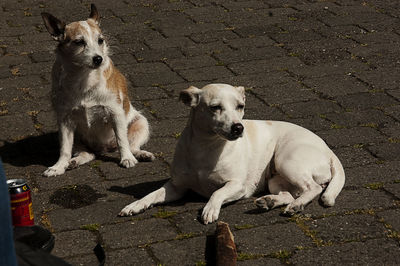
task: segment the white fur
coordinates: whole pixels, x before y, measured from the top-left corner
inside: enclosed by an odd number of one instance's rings
[[[202,217],[205,224],[213,222],[218,219],[221,205],[243,198],[251,197],[255,192],[264,191],[267,183],[271,195],[267,195],[256,200],[256,204],[262,208],[269,209],[288,204],[284,212],[290,214],[301,211],[305,205],[321,193],[325,184],[330,183],[322,197],[322,201],[329,206],[333,205],[344,184],[344,171],[338,159],[321,138],[305,128],[289,123],[276,121],[242,120],[243,112],[237,107],[244,102],[244,88],[221,84],[210,84],[200,90],[192,87],[182,92],[181,97],[185,103],[192,107],[189,121],[177,144],[171,172],[172,178],[162,188],[127,206],[120,212],[121,216],[132,215],[140,212],[153,205],[179,199],[188,188],[210,199],[203,210]],[[231,126],[239,122],[244,124],[243,136],[232,136]],[[221,105],[221,110],[213,110],[210,106]]]

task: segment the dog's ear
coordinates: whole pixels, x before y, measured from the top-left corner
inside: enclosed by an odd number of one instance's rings
[[[245,88],[242,86],[235,86],[237,87],[233,87],[242,95],[244,101],[245,99]]]
[[[55,40],[60,41],[63,39],[65,28],[65,23],[61,21],[49,13],[43,12],[41,15],[43,19],[45,26],[48,31],[52,36]]]
[[[190,87],[186,89],[181,91],[179,96],[179,100],[183,102],[186,105],[192,107],[194,107],[198,105],[200,101],[200,96],[202,92],[202,90],[197,88],[198,87],[191,86]]]
[[[91,4],[91,11],[89,17],[89,18],[94,20],[98,25],[100,21],[100,16],[98,12],[97,7],[96,8],[95,4]]]

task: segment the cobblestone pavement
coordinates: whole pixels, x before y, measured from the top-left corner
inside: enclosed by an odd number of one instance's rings
[[[291,218],[280,215],[280,209],[262,213],[256,209],[252,199],[238,201],[221,209],[220,219],[230,224],[239,253],[239,265],[298,264],[365,264],[400,265],[400,93],[399,80],[400,11],[397,1],[309,0],[231,1],[175,0],[95,1],[102,17],[101,26],[108,36],[113,51],[112,60],[131,82],[129,93],[135,107],[143,111],[152,126],[152,138],[145,147],[157,155],[156,162],[139,164],[130,170],[118,167],[118,154],[105,154],[93,162],[58,177],[44,178],[40,174],[58,159],[58,144],[54,114],[50,105],[50,72],[54,58],[55,43],[44,28],[40,13],[46,11],[70,22],[88,17],[90,2],[85,0],[41,1],[26,0],[12,1],[2,0],[0,14],[0,151],[8,178],[26,178],[32,188],[36,222],[50,229],[56,237],[54,253],[75,265],[97,265],[92,248],[99,242],[106,249],[107,265],[202,265],[213,262],[213,237],[215,224],[204,226],[197,220],[206,200],[191,194],[179,202],[157,207],[137,216],[120,218],[117,214],[123,206],[157,188],[166,181],[176,141],[185,124],[189,110],[177,100],[178,91],[192,85],[201,86],[215,81],[245,86],[247,90],[246,118],[284,120],[307,127],[321,136],[338,155],[345,167],[347,182],[334,207],[325,209],[315,199],[302,214]]]

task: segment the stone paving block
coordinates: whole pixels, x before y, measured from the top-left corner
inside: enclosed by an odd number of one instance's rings
[[[346,175],[348,179],[347,183],[352,185],[361,186],[367,185],[373,183],[390,183],[394,181],[399,177],[400,171],[400,166],[398,161],[391,161],[389,162],[383,162],[372,164],[362,166],[353,168],[345,169]]]
[[[315,133],[315,132],[320,131],[327,130],[331,128],[331,123],[330,123],[324,119],[318,116],[312,116],[314,117],[300,118],[288,118],[284,119],[284,121],[290,122],[303,127]]]
[[[389,141],[391,141],[395,142],[400,139],[400,123],[395,123],[388,125],[384,128],[381,129],[381,133],[382,132],[389,137]]]
[[[196,56],[182,59],[171,59],[166,62],[170,67],[177,71],[179,70],[188,69],[193,69],[197,68],[215,66],[217,65],[217,61],[215,59],[208,55],[198,55],[200,56]]]
[[[389,183],[384,185],[385,190],[390,192],[392,194],[398,199],[400,199],[400,185],[399,183],[400,175],[397,171],[397,173],[394,173],[392,176],[396,178],[394,182],[393,183]]]
[[[14,142],[20,140],[29,136],[35,135],[36,131],[33,124],[31,117],[27,114],[20,114],[22,115],[6,116],[0,116],[0,139]],[[9,110],[6,109],[2,111]]]
[[[55,240],[55,245],[52,254],[61,258],[71,256],[76,256],[81,254],[85,254],[92,253],[92,249],[96,246],[97,242],[96,236],[92,233],[88,231],[82,230],[75,230],[71,231],[56,233],[54,234]]]
[[[283,105],[282,106],[283,111],[287,114],[292,118],[303,118],[308,116],[317,115],[319,116],[322,115],[333,112],[340,112],[341,108],[333,101],[317,99],[318,100],[313,100],[305,102],[291,103]]]
[[[231,39],[235,39],[238,38],[238,34],[237,36],[233,31],[227,29],[223,31],[212,31],[203,33],[193,34],[192,33],[191,38],[194,42],[199,43],[207,43],[219,41],[221,40],[225,42]]]
[[[132,219],[132,217],[125,218],[117,216],[121,209],[133,201],[133,198],[121,201],[121,197],[118,201],[99,201],[90,205],[75,209],[70,209],[60,208],[46,212],[48,218],[52,229],[56,232],[61,232],[76,229],[85,229],[85,226],[89,226],[93,225],[92,230],[98,231],[102,225],[107,224],[126,222]]]
[[[151,258],[146,250],[141,248],[132,248],[128,249],[125,249],[107,252],[106,253],[106,265],[116,265],[114,266],[123,265],[154,265],[155,263],[153,259]]]
[[[338,157],[342,164],[345,169],[374,163],[378,160],[377,159],[364,149],[357,147],[342,147],[344,148],[339,148],[333,150]]]
[[[234,63],[227,66],[236,74],[239,75],[247,74],[262,73],[267,73],[273,71],[280,71],[288,69],[299,66],[303,64],[297,57],[278,57],[276,58],[272,58],[268,60],[254,60],[254,61]]]
[[[102,180],[102,179],[97,173],[96,169],[92,168],[89,164],[83,165],[76,169],[68,170],[62,175],[51,177],[41,177],[37,179],[40,190],[43,191],[55,190],[59,188],[80,184],[91,184],[96,183]],[[56,163],[57,157],[54,160],[53,164],[46,167],[41,167],[42,173],[49,167]]]
[[[346,76],[327,76],[329,77],[324,77],[312,79],[305,79],[304,82],[307,86],[320,93],[329,97],[334,97],[350,93],[367,92],[369,88],[366,85],[352,77]]]
[[[398,218],[400,214],[400,209],[390,209],[392,210],[388,210],[377,213],[377,216],[384,219],[384,223],[387,224],[389,224],[392,228],[393,230],[400,231],[400,221]]]
[[[63,259],[72,265],[80,266],[91,265],[96,265],[99,263],[97,258],[94,253],[93,254],[87,255],[74,256],[65,258]],[[107,264],[108,264],[108,260],[107,259]],[[113,265],[114,264],[109,264],[109,265]]]
[[[271,258],[270,258],[266,257],[268,258],[253,259],[243,260],[239,260],[237,261],[237,265],[244,266],[255,266],[274,265],[278,265],[281,263],[279,259]]]
[[[400,121],[400,105],[392,105],[392,106],[384,108],[384,112],[394,118],[398,121]]]
[[[382,143],[379,145],[372,145],[368,148],[374,155],[380,159],[385,160],[395,160],[399,159],[400,151],[400,143],[392,143],[388,142],[390,143]]]
[[[315,100],[319,97],[309,89],[303,86],[297,82],[293,81],[291,82],[271,85],[264,88],[258,94],[264,101],[271,105],[283,104],[302,101]]]
[[[231,76],[233,76],[233,73],[223,66],[209,66],[211,67],[206,67],[194,69],[180,70],[179,69],[179,74],[186,80],[190,82],[199,81],[208,81],[211,83],[212,81],[222,77]]]
[[[358,128],[353,128],[333,129],[328,131],[324,131],[318,132],[319,136],[326,141],[329,146],[336,147],[350,146],[360,144],[374,144],[384,142],[386,142],[386,138],[379,133],[376,129],[368,127],[360,127]],[[347,139],[342,139],[343,135],[347,136]]]
[[[146,106],[150,111],[153,115],[160,119],[182,118],[187,116],[187,115],[190,111],[190,109],[178,100],[178,98],[172,98],[168,99],[162,99],[150,101],[147,101],[145,104]],[[185,89],[188,87],[185,87],[181,89]]]
[[[147,220],[140,221],[134,220],[127,222],[110,225],[106,225],[100,228],[100,232],[104,242],[105,247],[110,248],[128,248],[137,247],[142,245],[160,241],[170,239],[174,239],[178,235],[176,231],[169,221],[165,219],[152,218]]]
[[[263,226],[235,232],[235,242],[237,246],[238,252],[254,254],[269,254],[281,250],[290,251],[294,250],[296,246],[311,247],[312,245],[311,239],[304,235],[301,229],[294,223],[287,223],[283,224],[278,224],[267,226]],[[282,237],[283,232],[290,234],[290,238]],[[247,236],[251,235],[254,237],[248,238]]]
[[[396,207],[396,200],[391,196],[381,189],[369,189],[363,188],[355,189],[348,185],[351,182],[350,177],[346,182],[345,187],[336,199],[334,207],[323,208],[320,204],[316,198],[313,202],[306,206],[304,211],[301,213],[306,217],[322,217],[340,214],[349,214],[363,212],[368,212],[369,210],[373,210],[377,211],[394,207]],[[358,201],[361,197],[363,201]]]
[[[205,248],[207,241],[206,237],[196,237],[194,238],[185,239],[177,241],[167,241],[151,245],[151,249],[156,257],[165,265],[195,265],[199,263],[203,263],[206,261]]]
[[[228,45],[236,49],[238,49],[246,47],[271,47],[271,46],[276,44],[276,42],[269,37],[267,36],[253,36],[255,37],[230,39],[225,41]]]
[[[306,65],[304,64],[298,67],[293,68],[289,68],[291,72],[292,72],[302,77],[312,78],[311,79],[325,76],[336,75],[340,76],[347,75],[351,73],[357,73],[363,73],[370,68],[367,64],[353,60],[338,60],[334,62],[327,62],[315,65]]]
[[[289,259],[290,263],[297,264],[311,265],[316,264],[330,265],[345,264],[365,264],[363,265],[372,264],[397,264],[400,262],[399,258],[400,252],[398,248],[398,244],[394,241],[387,241],[384,239],[373,239],[365,242],[353,242],[340,245],[336,245],[302,250],[297,252]]]
[[[223,53],[218,53],[214,56],[222,63],[227,64],[244,61],[258,60],[263,59],[267,59],[284,56],[286,51],[276,46],[267,46],[265,47],[249,47],[239,48],[238,50],[230,51]]]
[[[373,69],[369,71],[364,71],[354,74],[358,77],[369,84],[375,89],[379,90],[380,89],[388,90],[393,89],[398,89],[400,86],[399,81],[396,77],[395,78],[396,74],[394,74],[399,72],[398,68],[394,68],[390,67],[391,68],[379,68]]]
[[[332,121],[333,125],[348,127],[360,126],[365,127],[378,128],[380,129],[385,126],[392,124],[394,121],[392,118],[384,114],[381,110],[373,109],[366,109],[368,110],[356,111],[348,110],[347,112],[339,113],[332,113],[326,114],[326,118]]]
[[[316,233],[316,237],[327,243],[337,244],[356,241],[363,241],[376,238],[385,238],[385,228],[382,223],[378,222],[376,218],[370,215],[347,215],[345,216],[335,216],[304,222],[312,231]]]

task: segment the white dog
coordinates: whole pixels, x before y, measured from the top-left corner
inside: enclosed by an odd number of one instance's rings
[[[156,204],[172,201],[181,198],[186,190],[190,189],[210,199],[202,211],[202,219],[205,224],[217,221],[222,204],[249,197],[256,192],[265,190],[267,181],[269,190],[273,194],[264,196],[256,200],[257,206],[268,209],[288,204],[284,213],[293,214],[300,211],[327,187],[321,198],[322,202],[328,206],[333,206],[336,198],[344,185],[345,177],[343,168],[339,160],[322,139],[307,129],[290,123],[277,121],[241,120],[244,114],[245,96],[244,88],[221,84],[210,84],[201,89],[191,87],[181,92],[180,99],[187,105],[192,107],[188,123],[177,144],[171,171],[172,178],[161,188],[127,206],[120,212],[121,216],[136,214]]]
[[[137,159],[144,160],[154,160],[154,155],[149,152],[140,150],[141,145],[145,144],[149,137],[149,127],[146,118],[142,115],[131,105],[127,93],[127,83],[125,78],[114,66],[108,55],[108,47],[99,27],[99,16],[96,6],[92,5],[89,19],[71,23],[67,25],[49,13],[41,13],[48,32],[59,42],[56,52],[57,57],[52,70],[52,81],[53,103],[57,116],[60,141],[60,156],[56,164],[46,170],[43,174],[47,176],[62,175],[68,167],[73,168],[93,160],[96,156],[91,152],[99,152],[119,148],[121,156],[120,164],[127,168],[132,167],[137,163]],[[74,132],[79,140],[85,144],[85,148],[80,147],[76,150],[75,157],[71,159],[74,136]]]

